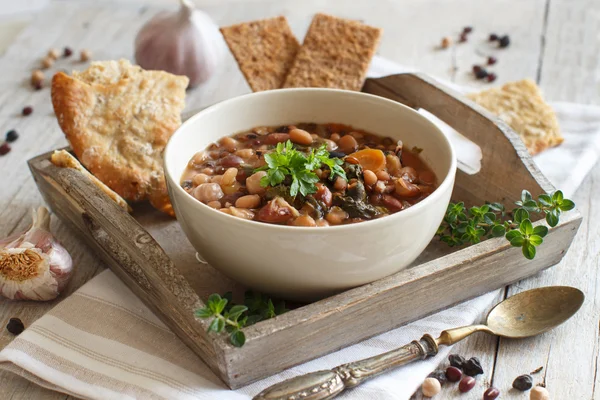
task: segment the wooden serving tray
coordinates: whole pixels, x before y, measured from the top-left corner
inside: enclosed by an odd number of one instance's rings
[[[496,238],[462,249],[450,248],[435,238],[412,267],[383,279],[295,309],[287,313],[243,329],[248,341],[241,349],[229,344],[227,335],[207,334],[208,321],[194,318],[194,312],[212,292],[221,293],[232,290],[237,297],[245,289],[211,267],[197,262],[194,251],[176,221],[162,215],[145,205],[136,206],[133,215],[129,215],[78,171],[58,168],[51,164],[48,152],[30,160],[29,165],[40,191],[55,213],[74,228],[89,245],[144,303],[219,376],[230,388],[234,389],[298,364],[357,342],[531,275],[560,261],[571,242],[581,222],[581,215],[576,210],[565,214],[558,225],[551,229],[535,260],[529,261],[522,256],[520,248],[511,247],[504,238]],[[554,189],[536,167],[516,133],[481,107],[424,75],[402,74],[366,81],[363,91],[392,99],[417,109],[423,108],[447,123],[481,147],[483,158],[480,172],[472,176],[458,170],[453,199],[471,205],[497,201],[509,205],[519,199],[522,188],[537,195]]]

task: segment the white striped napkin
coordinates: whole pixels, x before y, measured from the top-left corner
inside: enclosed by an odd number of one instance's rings
[[[473,323],[494,298],[496,293],[490,293],[452,308],[283,372],[235,391],[228,390],[210,370],[172,333],[108,270],[93,279],[33,324],[0,352],[0,368],[11,371],[45,387],[86,399],[222,399],[227,400],[248,399],[270,385],[284,379],[382,353],[421,337],[423,333],[437,334],[444,329]],[[600,107],[557,103],[553,105],[558,114],[565,138],[564,144],[535,158],[541,169],[557,187],[562,188],[567,196],[571,196],[600,155]],[[344,394],[340,398],[379,400],[390,399],[407,400],[425,378],[449,353],[450,348],[443,348],[436,357],[401,368],[372,380]],[[407,70],[382,58],[373,61],[370,76],[379,76]],[[443,127],[458,147],[468,146],[461,137],[447,127]]]

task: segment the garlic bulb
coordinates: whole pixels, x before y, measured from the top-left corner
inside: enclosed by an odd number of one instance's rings
[[[50,213],[45,207],[41,207],[33,213],[33,225],[27,232],[10,237],[0,241],[0,295],[9,299],[45,301],[55,299],[67,284],[72,272],[73,266],[72,260],[68,252],[54,238],[50,232]]]
[[[135,40],[135,60],[142,68],[150,70],[163,70],[174,74],[187,76],[190,80],[190,86],[192,87],[207,81],[217,69],[224,53],[224,43],[218,27],[207,14],[194,8],[189,0],[181,0],[181,6],[179,11],[175,13],[163,13],[154,17],[141,28]]]

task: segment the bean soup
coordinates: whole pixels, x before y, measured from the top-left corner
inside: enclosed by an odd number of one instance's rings
[[[419,156],[420,149],[405,147],[402,142],[337,123],[322,124],[299,123],[294,125],[274,127],[259,127],[221,139],[193,156],[181,179],[181,186],[191,195],[208,206],[237,217],[267,223],[311,227],[320,227],[353,223],[379,218],[401,211],[421,201],[436,189],[436,176]]]

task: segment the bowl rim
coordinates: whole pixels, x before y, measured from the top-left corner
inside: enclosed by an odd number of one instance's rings
[[[205,208],[210,212],[214,212],[215,218],[223,218],[224,222],[249,226],[263,227],[265,229],[300,232],[325,232],[360,229],[355,226],[374,227],[378,224],[389,224],[399,218],[407,218],[420,211],[431,203],[439,199],[449,186],[453,186],[457,167],[456,155],[452,144],[446,135],[431,121],[415,110],[401,103],[379,96],[362,92],[338,89],[324,88],[285,88],[251,93],[227,99],[199,111],[181,124],[169,139],[163,154],[163,166],[166,180],[170,183],[171,190],[177,191],[193,200],[196,207]],[[418,203],[406,209],[384,217],[350,224],[320,227],[307,227],[273,224],[236,217],[213,208],[199,201],[181,187],[177,180],[171,175],[167,161],[167,155],[171,150],[174,137],[205,115],[238,102],[242,103],[256,97],[279,95],[284,95],[297,92],[334,93],[362,98],[368,98],[402,108],[416,115],[434,128],[439,135],[449,151],[451,159],[449,169],[444,179],[430,195]],[[169,190],[169,197],[173,196]]]

